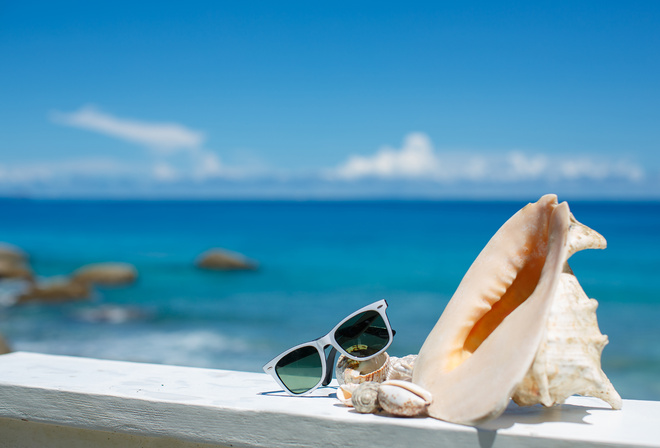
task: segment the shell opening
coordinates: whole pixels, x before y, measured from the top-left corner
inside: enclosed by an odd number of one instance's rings
[[[470,331],[463,345],[464,355],[466,357],[474,353],[483,342],[502,322],[506,317],[531,296],[538,283],[545,260],[545,253],[543,256],[539,256],[527,259],[524,265],[518,271],[514,279],[504,293],[492,303],[490,303],[490,307],[476,322]]]

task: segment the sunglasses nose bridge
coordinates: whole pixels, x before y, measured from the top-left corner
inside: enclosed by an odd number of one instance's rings
[[[315,341],[316,346],[318,347],[321,353],[324,353],[325,349],[329,346],[336,348],[337,344],[332,335],[332,332],[331,332],[320,338]]]

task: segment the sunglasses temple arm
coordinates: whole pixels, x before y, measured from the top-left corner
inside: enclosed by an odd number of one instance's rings
[[[333,373],[334,369],[334,362],[337,351],[333,346],[328,355],[326,362],[326,373],[322,383],[323,387],[324,386],[328,385],[332,380]]]

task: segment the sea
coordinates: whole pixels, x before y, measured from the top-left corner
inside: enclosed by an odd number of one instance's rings
[[[96,287],[91,300],[54,304],[13,305],[7,300],[0,301],[0,331],[13,349],[32,352],[258,372],[273,357],[292,346],[324,335],[346,315],[376,300],[387,299],[389,319],[397,334],[388,352],[396,357],[417,353],[473,260],[501,225],[528,201],[229,201],[57,200],[1,199],[0,204],[0,241],[20,247],[29,254],[32,270],[43,279],[67,275],[85,264],[112,261],[132,263],[139,272],[138,282],[126,287]],[[660,400],[660,202],[599,202],[577,201],[568,204],[578,220],[601,233],[608,240],[608,249],[582,251],[571,258],[571,266],[589,297],[597,299],[599,328],[610,338],[602,357],[603,369],[623,398]],[[222,248],[243,254],[260,264],[256,271],[223,272],[202,270],[194,266],[198,255],[211,248]]]

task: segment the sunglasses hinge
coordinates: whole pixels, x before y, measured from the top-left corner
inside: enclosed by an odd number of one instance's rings
[[[332,380],[334,369],[334,361],[337,353],[337,349],[332,346],[332,347],[327,357],[326,362],[326,369],[325,376],[322,382],[322,386],[327,386]]]

